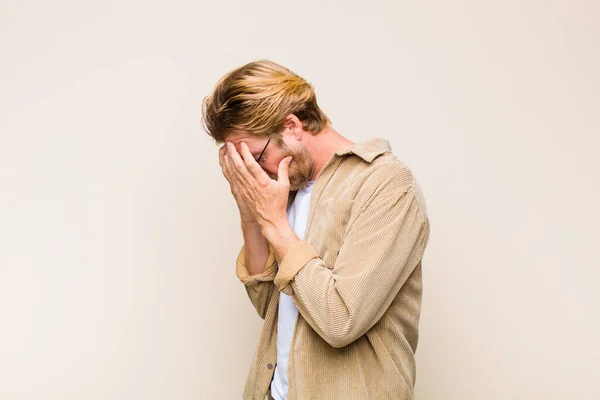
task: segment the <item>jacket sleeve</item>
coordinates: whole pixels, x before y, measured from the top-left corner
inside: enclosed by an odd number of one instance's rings
[[[276,289],[273,283],[276,273],[278,265],[275,256],[275,252],[269,243],[269,253],[265,265],[264,272],[259,274],[250,275],[246,267],[245,252],[245,245],[243,245],[236,260],[236,275],[244,285],[246,291],[251,302],[261,318],[265,319],[268,305],[272,296]]]
[[[295,243],[287,250],[279,265],[274,282],[278,289],[291,296],[302,316],[317,333],[332,346],[338,348],[346,346],[364,334],[379,320],[421,259],[429,236],[429,224],[427,216],[421,211],[415,191],[411,188],[403,192],[395,191],[381,199],[376,199],[367,206],[363,206],[344,236],[335,264],[327,266],[309,242],[302,240]]]

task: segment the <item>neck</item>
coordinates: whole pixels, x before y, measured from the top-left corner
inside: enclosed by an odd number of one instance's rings
[[[309,180],[316,180],[325,165],[336,151],[350,146],[355,143],[347,139],[329,126],[328,126],[317,134],[311,142],[311,150],[316,166],[315,174]]]

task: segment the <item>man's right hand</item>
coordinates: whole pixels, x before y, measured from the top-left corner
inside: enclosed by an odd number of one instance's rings
[[[223,174],[229,183],[240,212],[242,230],[245,246],[245,267],[249,275],[254,275],[263,273],[265,268],[265,264],[268,258],[269,251],[268,242],[262,234],[261,229],[253,215],[249,211],[244,202],[235,195],[236,192],[232,186],[231,182],[225,173],[223,157],[226,151],[226,144],[219,149],[219,162],[221,166]]]
[[[226,152],[227,148],[226,143],[220,147],[219,152],[219,163],[221,167],[223,175],[229,183],[231,192],[235,199],[238,206],[241,218],[243,222],[255,222],[256,220],[249,210],[245,202],[236,195],[237,191],[233,185],[236,183],[230,180],[225,172],[224,162],[223,158]]]

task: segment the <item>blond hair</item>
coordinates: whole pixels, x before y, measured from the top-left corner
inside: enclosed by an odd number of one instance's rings
[[[219,143],[224,143],[226,135],[235,132],[243,132],[259,136],[278,138],[276,134],[284,129],[285,118],[290,114],[294,114],[302,123],[303,129],[316,135],[331,122],[318,106],[315,93],[311,84],[285,67],[268,60],[259,60],[230,71],[217,82],[211,95],[204,98],[202,104],[202,121],[204,130]]]

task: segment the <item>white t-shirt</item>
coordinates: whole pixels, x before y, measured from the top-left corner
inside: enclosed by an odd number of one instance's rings
[[[291,341],[295,326],[298,310],[290,296],[280,292],[279,297],[277,343],[277,361],[273,378],[271,382],[271,395],[277,400],[283,400],[287,398],[288,386],[288,364]],[[309,181],[306,185],[298,190],[293,202],[287,211],[288,220],[295,234],[300,240],[304,240],[309,210],[311,192],[315,181]]]

